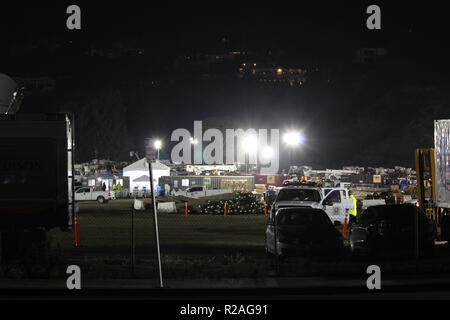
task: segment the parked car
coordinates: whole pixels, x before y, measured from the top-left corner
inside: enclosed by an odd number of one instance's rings
[[[339,233],[324,210],[307,207],[279,208],[275,213],[271,213],[267,227],[265,236],[266,242],[266,252],[281,257],[319,255],[337,255],[343,253],[344,244],[342,236],[340,232]]]
[[[418,214],[418,230],[419,252],[427,255],[432,254],[434,246],[434,229],[432,221],[428,219],[422,209],[418,208],[413,204],[403,204],[399,205],[382,205],[369,207],[358,216],[356,223],[351,226],[350,233],[350,248],[352,252],[378,253],[385,252],[397,252],[410,254],[414,252],[415,240],[415,218]]]
[[[410,199],[412,200],[407,200],[403,202],[406,204],[411,204],[417,206],[415,207],[419,207],[419,204],[418,199]]]
[[[105,203],[109,200],[115,199],[115,196],[114,191],[96,191],[91,187],[82,187],[84,188],[80,188],[75,191],[75,201],[96,201],[100,203]]]

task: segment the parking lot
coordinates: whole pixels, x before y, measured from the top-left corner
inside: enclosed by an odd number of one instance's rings
[[[382,267],[383,273],[392,275],[399,274],[405,275],[443,273],[450,273],[450,260],[446,243],[438,243],[436,253],[433,257],[416,260],[412,257],[377,257],[353,256],[348,251],[341,257],[291,258],[277,264],[275,259],[268,257],[265,252],[264,240],[267,218],[264,214],[250,215],[185,215],[184,211],[174,214],[158,214],[163,276],[167,279],[191,280],[207,281],[211,279],[248,278],[261,279],[273,277],[323,276],[330,277],[365,276],[367,265],[376,264]],[[113,200],[105,204],[90,202],[80,203],[79,222],[79,246],[75,246],[75,239],[73,231],[65,232],[55,229],[49,232],[47,239],[49,252],[43,260],[41,256],[37,269],[33,267],[33,260],[27,260],[28,268],[22,269],[23,263],[11,263],[2,271],[6,277],[25,278],[66,278],[65,270],[70,263],[80,265],[85,280],[112,279],[129,279],[133,278],[148,279],[157,278],[156,252],[154,242],[153,219],[150,211],[136,212],[135,219],[135,267],[133,273],[131,266],[131,206],[132,200]]]

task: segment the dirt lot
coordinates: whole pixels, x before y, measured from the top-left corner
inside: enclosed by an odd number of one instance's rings
[[[255,261],[266,262],[264,250],[264,234],[266,218],[262,215],[235,215],[219,216],[191,214],[186,217],[184,211],[177,214],[159,214],[158,218],[161,250],[166,273],[175,277],[186,276],[186,273],[201,275],[207,274],[220,276],[220,270],[227,266],[234,265],[239,268],[244,264],[259,265]],[[79,217],[79,247],[74,247],[74,233],[65,233],[54,229],[50,234],[54,242],[59,244],[70,261],[86,264],[85,269],[94,276],[100,276],[104,269],[108,269],[107,276],[129,276],[131,251],[131,200],[115,200],[103,205],[95,203],[81,203]],[[148,277],[155,269],[155,254],[153,218],[151,212],[135,212],[136,276]]]
[[[264,251],[264,234],[267,218],[263,215],[190,215],[186,217],[184,211],[176,214],[158,214],[163,273],[165,278],[180,279],[259,278],[271,277],[365,275],[367,266],[374,264],[379,265],[386,274],[450,273],[450,253],[446,246],[438,246],[437,255],[432,258],[417,260],[392,257],[381,259],[347,256],[331,259],[290,259],[277,266],[273,260],[267,257]],[[69,264],[77,264],[82,268],[84,279],[101,279],[154,278],[157,274],[152,212],[135,212],[135,245],[136,262],[133,276],[131,272],[131,208],[132,200],[115,200],[105,204],[90,202],[81,203],[79,217],[79,246],[75,247],[74,233],[55,229],[49,232],[46,244],[38,248],[28,257],[23,256],[19,261],[11,263],[2,269],[2,276],[9,278],[66,278],[65,269]]]

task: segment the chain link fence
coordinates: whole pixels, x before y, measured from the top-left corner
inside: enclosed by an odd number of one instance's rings
[[[280,260],[266,254],[266,231],[271,211],[250,194],[235,193],[202,199],[169,196],[157,198],[158,204],[173,202],[175,207],[170,212],[158,211],[158,219],[163,278],[169,281],[190,281],[194,285],[200,283],[212,283],[219,279],[233,279],[246,278],[257,279],[277,277],[346,275],[363,273],[368,264],[379,263],[391,272],[406,273],[424,272],[438,268],[450,269],[448,254],[443,255],[439,253],[429,257],[425,256],[429,238],[425,217],[419,216],[419,249],[422,254],[417,260],[412,249],[416,245],[415,229],[409,230],[406,236],[396,243],[383,243],[385,247],[396,247],[401,254],[397,256],[389,255],[385,259],[362,254],[364,241],[375,241],[362,230],[372,223],[378,236],[388,235],[395,238],[392,232],[405,232],[401,229],[414,228],[415,221],[392,213],[402,211],[395,207],[389,215],[403,219],[400,224],[390,220],[388,216],[380,220],[384,213],[378,213],[376,223],[360,221],[356,224],[335,227],[338,233],[345,236],[345,252],[340,256],[312,258],[299,257]],[[74,230],[66,232],[56,229],[49,231],[44,246],[38,249],[38,253],[23,254],[19,265],[8,265],[1,276],[8,278],[66,278],[66,267],[73,264],[81,267],[84,281],[131,279],[153,279],[156,287],[158,277],[157,260],[151,198],[144,197],[140,199],[146,204],[147,210],[132,211],[133,198],[111,200],[103,204],[95,202],[80,202],[78,217],[78,242],[76,246]],[[27,265],[26,270],[16,271]],[[389,224],[395,224],[396,228],[390,228]]]
[[[170,278],[191,278],[250,277],[263,272],[261,264],[266,262],[264,235],[267,219],[264,204],[260,204],[251,194],[235,194],[216,199],[192,199],[181,197],[167,197],[157,199],[158,204],[172,202],[174,206],[173,212],[159,212],[158,216],[163,275]],[[60,247],[68,263],[79,264],[86,277],[94,279],[105,278],[151,278],[157,276],[156,251],[151,198],[140,198],[146,205],[147,209],[143,211],[134,210],[134,219],[131,211],[134,199],[121,199],[111,200],[104,204],[93,202],[83,202],[79,204],[78,225],[79,245],[75,246],[75,236],[73,232],[64,232],[54,230],[49,234]],[[135,258],[132,266],[133,254]]]

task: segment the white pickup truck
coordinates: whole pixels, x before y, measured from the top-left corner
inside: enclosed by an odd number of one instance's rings
[[[348,190],[344,188],[326,188],[308,187],[289,186],[280,188],[274,201],[272,207],[273,210],[277,210],[284,207],[310,207],[324,210],[330,218],[333,223],[338,224],[344,224],[345,218],[349,219],[349,213],[353,206],[353,202],[349,197]]]
[[[84,187],[77,189],[75,192],[75,201],[96,201],[100,203],[105,203],[109,200],[111,200],[115,199],[115,195],[113,191],[94,191],[92,187]]]

